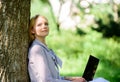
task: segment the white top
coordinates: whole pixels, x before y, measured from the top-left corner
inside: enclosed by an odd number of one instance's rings
[[[48,49],[48,47],[36,39],[35,39],[32,44],[30,48],[29,49],[28,58],[29,60],[28,65],[28,69],[31,81],[32,82],[71,82],[67,80],[65,80],[59,75],[59,67],[62,67],[62,62],[55,54],[52,50]]]

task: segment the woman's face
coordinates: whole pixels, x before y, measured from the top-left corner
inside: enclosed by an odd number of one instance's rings
[[[40,38],[38,37],[43,37],[43,38],[47,36],[49,33],[48,20],[46,18],[39,16],[36,20],[36,22],[34,26],[32,31],[35,35],[35,39],[36,37]]]

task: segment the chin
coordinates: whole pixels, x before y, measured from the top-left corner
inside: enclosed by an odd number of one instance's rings
[[[43,36],[48,36],[50,34],[46,33],[48,34],[44,34]]]

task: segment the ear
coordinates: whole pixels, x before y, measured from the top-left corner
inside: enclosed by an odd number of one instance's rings
[[[35,34],[35,30],[33,29],[31,29],[31,33],[34,34]]]

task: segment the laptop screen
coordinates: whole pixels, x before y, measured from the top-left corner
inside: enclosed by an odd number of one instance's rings
[[[85,69],[82,77],[86,79],[88,81],[94,80],[93,79],[94,75],[96,71],[99,61],[99,59],[91,55],[90,55]]]

